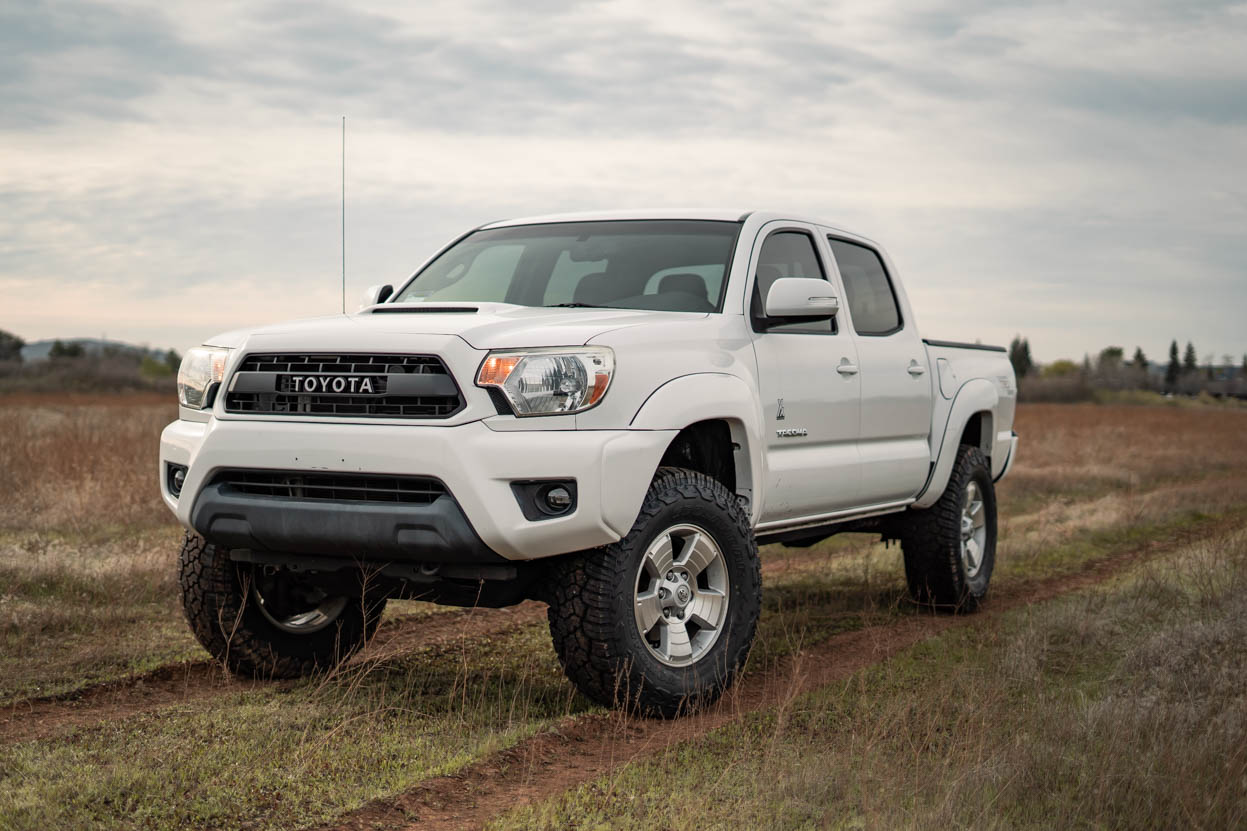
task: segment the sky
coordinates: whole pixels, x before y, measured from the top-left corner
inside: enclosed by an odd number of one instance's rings
[[[1104,0],[1092,3],[875,0],[868,2],[582,2],[471,0],[452,2],[116,2],[18,0],[0,5],[0,327],[26,338],[101,336],[184,350],[223,330],[340,310],[341,116],[346,115],[347,304],[352,309],[368,284],[401,282],[442,243],[473,226],[505,217],[604,208],[691,206],[776,210],[812,215],[880,241],[896,262],[924,336],[1001,343],[1023,334],[1040,363],[1117,346],[1162,360],[1171,340],[1195,342],[1200,358],[1247,353],[1247,4],[1192,0]]]

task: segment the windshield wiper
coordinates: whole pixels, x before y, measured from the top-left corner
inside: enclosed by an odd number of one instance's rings
[[[607,308],[604,306],[594,304],[579,302],[565,302],[563,303],[551,304],[544,306],[547,308],[555,308],[559,307],[574,308]]]

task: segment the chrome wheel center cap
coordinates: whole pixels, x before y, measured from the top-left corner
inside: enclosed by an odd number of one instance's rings
[[[714,646],[727,620],[730,588],[726,559],[722,550],[708,532],[696,525],[680,524],[671,527],[657,535],[647,549],[637,570],[634,592],[634,614],[637,630],[650,654],[666,666],[686,666],[696,663]]]

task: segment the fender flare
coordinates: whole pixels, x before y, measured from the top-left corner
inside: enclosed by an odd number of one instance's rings
[[[994,449],[994,417],[999,401],[999,394],[995,386],[986,379],[979,378],[968,381],[958,390],[952,403],[940,441],[938,453],[927,483],[913,504],[914,508],[928,508],[936,502],[943,493],[950,477],[956,458],[959,441],[971,417],[980,412],[987,412],[991,417],[991,421],[984,425],[981,438],[983,452],[990,458]]]
[[[738,495],[746,498],[751,521],[756,524],[762,502],[763,464],[762,412],[757,398],[749,384],[738,376],[725,373],[696,373],[671,379],[659,387],[643,402],[629,425],[633,430],[680,430],[698,422],[717,419],[727,422],[733,442],[740,448],[734,453]]]

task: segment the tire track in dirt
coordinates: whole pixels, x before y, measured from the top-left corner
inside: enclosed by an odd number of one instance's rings
[[[832,636],[795,654],[770,671],[742,679],[720,702],[704,712],[673,721],[640,719],[617,713],[569,717],[555,727],[450,775],[430,779],[395,797],[377,800],[329,824],[316,827],[316,831],[377,831],[381,829],[415,829],[441,831],[479,828],[494,817],[511,808],[549,798],[679,742],[690,740],[753,712],[784,708],[802,694],[849,678],[853,674],[954,627],[983,625],[1006,612],[1100,584],[1129,569],[1198,541],[1214,538],[1245,525],[1240,519],[1225,519],[1201,530],[1173,533],[1138,548],[1105,557],[1076,574],[1028,581],[996,593],[980,614],[957,617],[918,612],[898,621]]]
[[[73,728],[129,717],[167,706],[197,702],[222,695],[267,687],[292,687],[296,682],[241,679],[231,675],[218,663],[208,660],[195,660],[162,666],[142,674],[95,684],[64,694],[23,699],[0,707],[0,746],[53,736]],[[527,600],[517,606],[502,608],[467,608],[384,624],[368,648],[352,659],[351,664],[389,660],[423,647],[491,636],[545,620],[545,604]],[[783,573],[808,560],[825,560],[855,553],[858,545],[831,554],[823,553],[806,557],[788,557],[762,565],[763,574]]]
[[[225,694],[256,689],[292,687],[297,681],[248,680],[234,677],[215,661],[199,660],[164,666],[140,675],[98,684],[61,695],[27,699],[0,707],[0,745],[50,737],[74,728],[124,718],[171,705],[197,702]],[[545,604],[529,601],[505,609],[475,608],[438,613],[383,625],[367,649],[355,656],[350,663],[384,661],[420,648],[497,634],[545,619]]]
[[[287,688],[298,682],[239,679],[229,674],[216,661],[198,660],[163,666],[146,673],[97,684],[59,695],[26,699],[0,706],[0,746],[53,736],[73,728],[129,717],[168,706],[202,701],[221,695],[264,687]],[[495,635],[545,619],[545,605],[531,600],[513,607],[462,609],[384,624],[368,648],[353,659],[352,663],[388,660],[420,648]],[[869,542],[835,551],[788,556],[762,563],[763,576],[807,568],[812,562],[823,562],[859,553]]]

